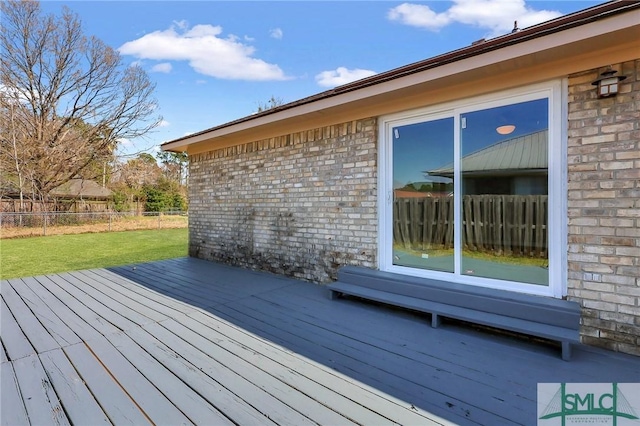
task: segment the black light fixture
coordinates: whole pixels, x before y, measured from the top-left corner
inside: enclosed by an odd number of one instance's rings
[[[619,86],[619,82],[626,79],[626,76],[616,76],[617,71],[612,69],[610,65],[606,71],[602,72],[599,78],[591,84],[597,87],[598,98],[604,98],[614,96],[618,93]]]

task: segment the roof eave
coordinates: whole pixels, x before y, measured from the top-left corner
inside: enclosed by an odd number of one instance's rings
[[[634,10],[637,12],[630,19],[631,25],[640,22],[640,2],[614,1],[600,5],[513,33],[479,43],[422,61],[408,65],[347,84],[271,109],[217,126],[161,144],[164,151],[186,151],[189,146],[235,133],[314,113],[318,113],[329,107],[348,103],[359,97],[394,91],[404,87],[403,83],[408,86],[416,83],[409,77],[422,72],[427,80],[429,72],[449,64],[460,63],[498,50],[562,32]],[[630,25],[629,20],[619,23],[620,27]],[[610,30],[615,30],[615,24]]]

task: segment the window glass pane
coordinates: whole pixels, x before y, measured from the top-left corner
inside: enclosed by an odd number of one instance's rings
[[[393,265],[449,272],[454,272],[453,244],[454,238],[453,173],[437,175],[432,175],[430,171],[446,165],[453,164],[454,140],[454,118],[443,119],[396,127],[392,128],[393,182],[394,193],[393,212]]]
[[[548,248],[547,244],[548,200],[548,99],[537,100],[477,111],[461,115],[462,249],[461,274],[535,284],[548,285]]]

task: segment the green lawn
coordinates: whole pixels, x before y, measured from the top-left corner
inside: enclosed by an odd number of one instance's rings
[[[177,229],[149,230],[71,235],[61,235],[16,239],[0,240],[0,277],[4,279],[92,268],[98,268],[187,256],[188,232],[187,228]]]

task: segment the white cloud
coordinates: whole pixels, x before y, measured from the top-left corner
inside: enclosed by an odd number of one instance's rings
[[[387,15],[388,19],[392,21],[396,21],[406,25],[433,30],[437,30],[449,24],[451,21],[446,13],[436,13],[429,7],[425,5],[421,5],[406,3],[404,3],[394,8],[390,9]]]
[[[158,127],[167,127],[171,124],[169,122],[165,120],[161,120],[159,124],[158,123]]]
[[[438,13],[427,6],[408,3],[404,3],[389,10],[387,15],[388,19],[407,25],[436,31],[451,23],[459,23],[473,26],[491,31],[491,36],[495,36],[509,32],[513,29],[514,21],[518,21],[518,28],[524,28],[561,16],[561,12],[545,10],[535,10],[527,5],[524,0],[453,0],[453,5],[444,12]]]
[[[277,28],[270,30],[270,37],[274,38],[275,39],[282,39],[283,37],[283,33],[282,29],[278,28]]]
[[[169,73],[170,73],[172,69],[172,65],[168,62],[165,62],[154,65],[151,69],[152,72]]]
[[[194,82],[198,85],[202,85],[207,83],[207,81],[202,79],[199,79]]]
[[[323,71],[315,76],[315,79],[318,85],[325,87],[333,87],[349,83],[376,74],[375,71],[360,69],[354,69],[350,70],[344,67],[339,67],[335,70]]]
[[[221,26],[203,25],[196,25],[189,29],[186,23],[182,21],[163,31],[156,31],[145,35],[135,40],[124,43],[118,50],[122,55],[131,55],[140,59],[187,61],[192,68],[198,73],[222,79],[261,81],[284,80],[289,79],[278,66],[253,57],[255,48],[238,41],[237,37],[233,36],[225,38],[221,38],[222,30]]]

